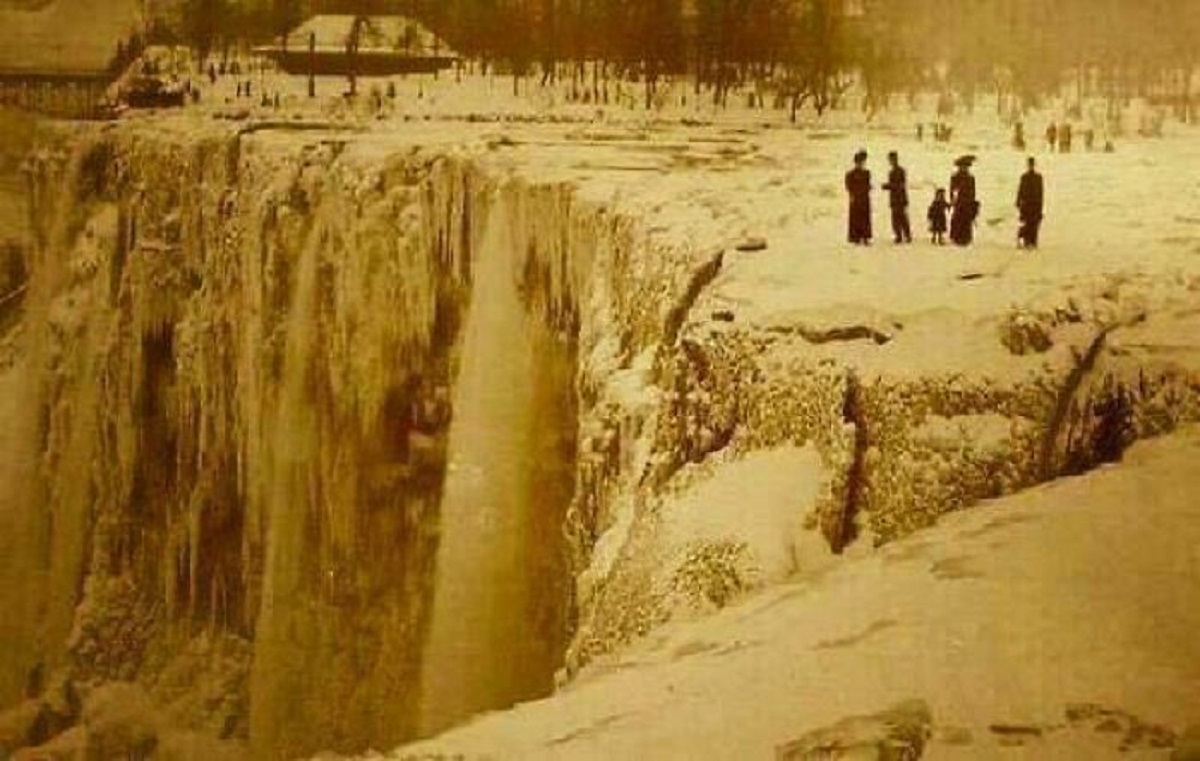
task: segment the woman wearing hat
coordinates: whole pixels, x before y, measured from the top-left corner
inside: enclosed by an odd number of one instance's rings
[[[975,179],[969,170],[974,160],[974,156],[961,156],[955,163],[958,169],[949,182],[952,212],[950,227],[950,236],[953,243],[960,246],[970,245],[973,239],[973,227],[979,212],[980,205],[977,200]]]
[[[845,179],[845,185],[849,198],[848,240],[852,245],[868,245],[872,237],[872,227],[870,197],[871,183],[870,173],[864,166],[868,156],[866,150],[859,150],[854,156],[854,168],[847,172]]]

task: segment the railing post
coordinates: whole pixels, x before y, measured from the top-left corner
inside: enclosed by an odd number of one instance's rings
[[[316,36],[315,31],[311,31],[309,37],[309,59],[308,98],[314,98],[316,94],[315,81],[316,53],[315,54],[316,42]]]

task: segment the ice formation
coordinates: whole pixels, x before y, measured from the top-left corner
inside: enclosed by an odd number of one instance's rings
[[[38,225],[24,320],[28,350],[3,381],[20,396],[9,437],[13,455],[0,488],[6,523],[2,595],[0,701],[70,723],[104,711],[103,684],[137,683],[170,727],[247,744],[258,758],[383,748],[549,691],[584,665],[675,616],[706,611],[849,548],[881,544],[930,524],[941,514],[1116,457],[1130,441],[1199,417],[1200,382],[1192,365],[1108,350],[1114,334],[1154,330],[1140,301],[1098,289],[1088,301],[1022,307],[969,327],[1012,366],[999,375],[968,360],[916,371],[886,352],[904,326],[884,318],[798,315],[744,325],[726,317],[709,293],[729,265],[735,241],[664,235],[639,215],[555,177],[515,171],[482,142],[413,144],[325,130],[302,138],[216,126],[202,133],[134,123],[65,140],[42,151],[29,187]],[[739,483],[756,481],[754,526],[742,526]],[[1196,282],[1182,279],[1154,298],[1185,299]],[[793,469],[778,485],[758,478]],[[847,353],[859,341],[880,352]]]

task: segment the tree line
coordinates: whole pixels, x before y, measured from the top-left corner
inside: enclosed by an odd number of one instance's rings
[[[748,85],[796,110],[807,105],[823,112],[857,83],[866,108],[882,107],[891,96],[934,90],[970,97],[979,92],[998,93],[1028,106],[1070,84],[1080,96],[1105,96],[1116,101],[1143,94],[1168,99],[1189,116],[1200,53],[1200,4],[1192,0],[976,0],[970,3],[939,0],[183,0],[182,33],[198,49],[209,49],[220,40],[279,36],[313,13],[403,14],[421,21],[470,60],[520,76],[535,75],[546,81],[568,75],[583,95],[596,95],[597,80],[620,77],[645,83],[648,102],[661,78],[687,76],[699,95],[724,103],[732,90]]]

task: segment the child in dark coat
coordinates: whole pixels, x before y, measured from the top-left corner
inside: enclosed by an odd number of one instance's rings
[[[944,236],[948,227],[948,213],[950,206],[946,199],[945,189],[939,187],[935,193],[935,197],[929,207],[927,216],[929,221],[933,244],[944,245]]]

